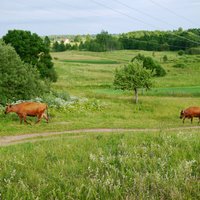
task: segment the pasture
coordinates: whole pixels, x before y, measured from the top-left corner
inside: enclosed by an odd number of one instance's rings
[[[187,130],[167,131],[167,128],[199,126],[196,119],[191,125],[188,119],[183,126],[179,116],[180,110],[191,105],[200,107],[200,61],[198,56],[178,56],[176,52],[153,52],[125,50],[102,53],[69,51],[59,53],[51,53],[59,76],[58,82],[53,84],[53,89],[63,94],[68,94],[72,97],[78,99],[76,103],[63,108],[49,107],[50,123],[46,125],[44,121],[40,124],[31,126],[19,124],[19,118],[14,114],[4,115],[1,107],[0,121],[0,136],[20,135],[24,134],[96,128],[122,128],[159,129],[159,132],[131,133],[82,133],[66,134],[62,136],[49,137],[47,141],[42,140],[35,143],[28,143],[5,147],[0,147],[0,178],[0,188],[2,199],[18,199],[22,196],[26,199],[124,199],[200,199],[199,168],[200,164],[199,153],[200,147],[199,130]],[[114,90],[113,85],[114,72],[116,68],[122,66],[139,53],[152,56],[167,70],[167,76],[160,78],[153,78],[154,86],[150,91],[139,90],[139,102],[136,106],[133,102],[133,92],[127,91]],[[174,67],[174,64],[184,62],[185,67],[181,68]],[[162,59],[164,54],[169,58],[165,63]],[[34,118],[29,118],[30,121],[34,122]]]

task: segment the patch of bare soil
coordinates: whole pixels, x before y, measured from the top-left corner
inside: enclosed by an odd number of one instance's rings
[[[47,140],[49,139],[48,136],[53,136],[70,133],[94,133],[113,132],[149,132],[168,131],[176,131],[198,129],[200,129],[200,126],[195,126],[191,127],[185,127],[169,128],[163,129],[155,128],[135,129],[114,128],[103,128],[89,129],[69,130],[57,132],[49,132],[37,133],[20,135],[12,136],[4,136],[0,137],[0,146],[7,146],[20,143],[30,142],[34,142],[42,140]],[[79,137],[81,136],[76,136]]]

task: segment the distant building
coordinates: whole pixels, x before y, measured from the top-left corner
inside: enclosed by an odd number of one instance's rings
[[[70,42],[70,41],[67,37],[64,41],[64,44],[69,44]]]
[[[62,38],[60,39],[55,39],[54,42],[56,42],[56,40],[59,44],[63,41],[65,45],[70,43],[70,40],[67,38]]]

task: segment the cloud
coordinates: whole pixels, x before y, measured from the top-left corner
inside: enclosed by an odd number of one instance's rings
[[[186,28],[194,25],[182,19],[173,15],[166,10],[155,5],[148,0],[117,0],[130,6],[137,9],[142,12],[137,12],[121,4],[114,0],[107,1],[107,0],[50,0],[14,0],[16,1],[1,0],[0,15],[0,36],[1,36],[10,29],[24,29],[32,31],[38,31],[38,34],[51,34],[54,32],[62,34],[75,33],[73,34],[84,33],[90,31],[93,33],[103,29],[117,33],[140,29],[151,30],[156,28],[153,27],[158,27],[157,29],[173,29],[166,23],[162,23],[161,20],[157,20],[144,15],[142,11],[147,13],[150,15],[169,22],[175,27],[181,27]],[[171,9],[180,14],[193,20],[198,26],[199,22],[200,14],[198,4],[198,0],[153,0]],[[141,23],[139,20],[145,22],[146,24]],[[100,3],[101,4],[95,3],[95,1]],[[121,14],[125,12],[125,15]]]

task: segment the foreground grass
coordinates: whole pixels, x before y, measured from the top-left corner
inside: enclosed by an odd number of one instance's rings
[[[191,132],[168,133],[164,132],[148,134],[142,133],[124,133],[86,134],[66,135],[50,139],[46,141],[34,143],[29,143],[8,147],[0,148],[0,191],[2,199],[43,199],[200,199],[200,159],[199,155],[200,145],[200,136],[198,132],[190,131]]]

